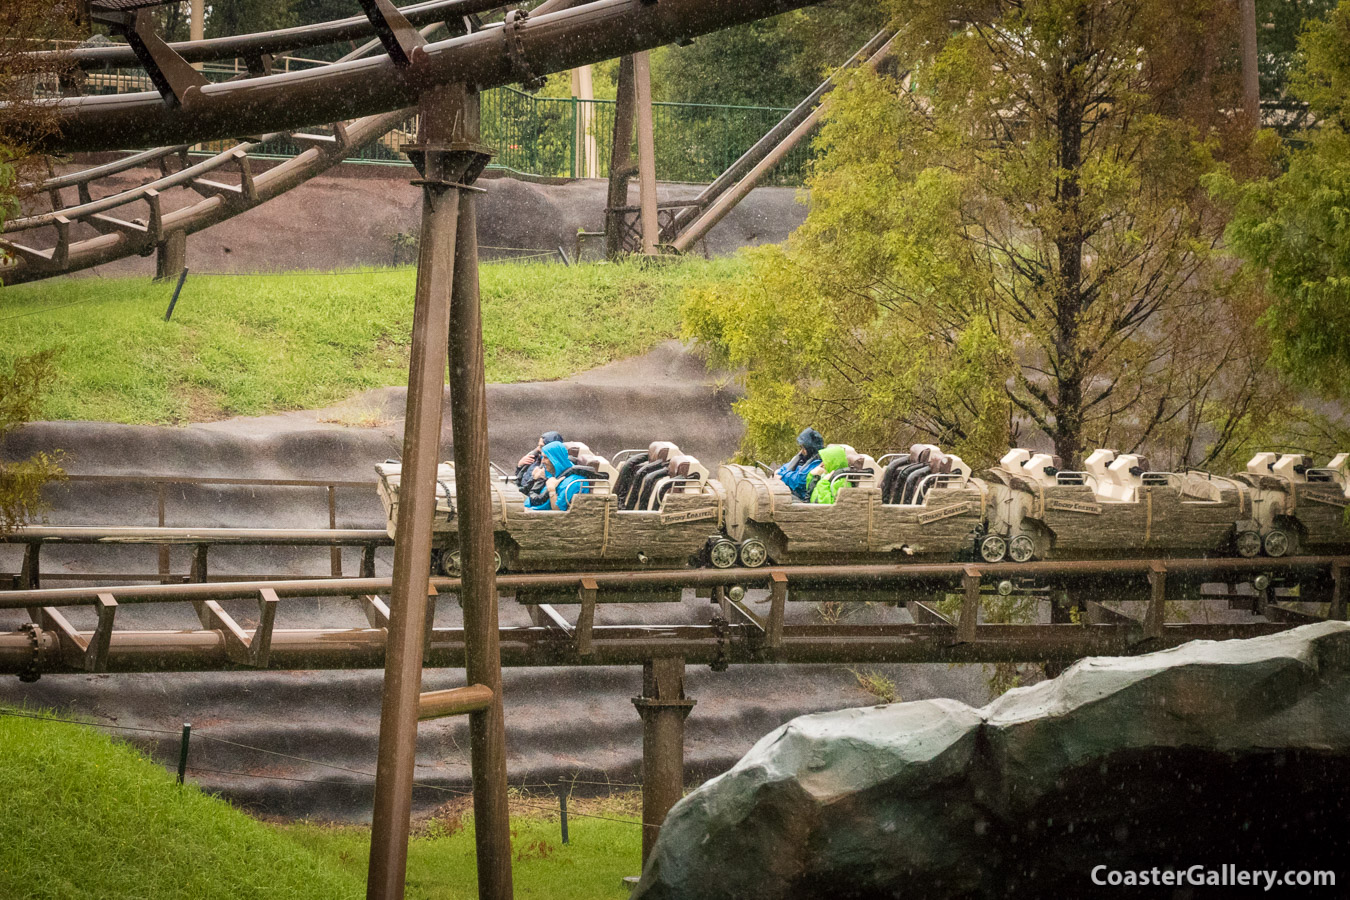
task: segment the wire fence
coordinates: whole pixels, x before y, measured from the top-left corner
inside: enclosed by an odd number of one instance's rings
[[[482,96],[482,139],[496,151],[490,167],[538,177],[581,178],[606,178],[612,145],[616,101],[538,96],[509,86],[485,91]],[[657,179],[670,182],[706,183],[715,179],[789,112],[789,108],[656,102],[652,103]],[[403,147],[416,141],[418,123],[415,115],[387,133],[352,152],[347,161],[407,165]],[[155,90],[148,76],[140,69],[109,69],[85,74],[82,92],[94,95]],[[808,141],[802,143],[760,181],[765,185],[800,186],[805,181],[811,150]],[[284,137],[260,145],[255,154],[262,157],[291,158],[311,146]],[[240,74],[234,67],[207,65],[202,72],[210,81],[226,81]],[[198,151],[216,153],[233,146],[232,142],[215,141],[198,145]],[[314,127],[308,133],[331,135],[331,127]]]
[[[180,781],[185,781],[184,774],[189,773],[256,780],[367,788],[374,788],[375,773],[206,734],[186,724],[182,732],[168,729],[86,721],[0,708],[0,718],[20,718],[38,721],[160,736],[180,741]],[[188,764],[191,739],[229,746],[270,757],[360,776],[364,781],[303,778],[298,776],[241,772],[201,767]],[[537,790],[553,793],[559,797],[559,807],[532,801],[525,796],[516,797],[512,804],[550,814],[561,813],[564,823],[568,817],[611,821],[640,827],[644,823],[638,818],[625,818],[568,810],[566,797],[579,785],[639,790],[644,786],[640,783],[583,780],[579,778],[564,778],[555,783],[525,780],[510,786],[522,792]],[[471,790],[414,780],[412,787],[458,797],[472,797]]]

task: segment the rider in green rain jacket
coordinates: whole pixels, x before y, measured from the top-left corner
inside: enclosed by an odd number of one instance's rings
[[[841,488],[852,485],[847,479],[842,478],[831,482],[828,475],[848,466],[846,451],[841,445],[828,445],[820,451],[821,466],[813,474],[816,478],[815,484],[810,494],[810,502],[818,504],[832,504],[836,501],[838,492]]]

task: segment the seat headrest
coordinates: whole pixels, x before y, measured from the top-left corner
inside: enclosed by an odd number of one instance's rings
[[[673,477],[686,477],[693,463],[692,457],[682,455],[672,458],[670,466],[669,475]]]
[[[850,453],[846,453],[846,460],[848,467],[856,469],[862,469],[865,465],[865,460],[863,455],[855,452]]]
[[[649,446],[649,459],[656,460],[666,459],[672,450],[677,450],[677,446],[673,442],[665,441],[654,441]]]

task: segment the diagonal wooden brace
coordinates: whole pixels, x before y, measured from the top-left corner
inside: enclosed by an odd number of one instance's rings
[[[388,606],[376,595],[362,595],[355,598],[359,602],[371,628],[379,629],[388,627],[390,612]]]
[[[278,599],[273,589],[264,588],[259,591],[259,622],[252,634],[246,633],[216,600],[194,601],[194,606],[204,628],[219,631],[224,639],[227,658],[232,662],[257,668],[267,668]]]
[[[114,618],[118,604],[111,594],[99,592],[96,604],[98,620],[95,630],[87,637],[76,629],[56,607],[31,607],[27,610],[31,620],[44,630],[56,634],[63,663],[95,673],[105,671],[108,651],[110,644]]]

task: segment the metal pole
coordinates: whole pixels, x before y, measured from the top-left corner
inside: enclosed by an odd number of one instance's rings
[[[625,220],[623,209],[628,205],[628,182],[634,171],[631,160],[635,96],[633,75],[634,63],[632,54],[621,57],[617,79],[615,113],[610,160],[605,229],[607,258],[613,260],[623,251]]]
[[[566,789],[559,791],[560,809],[561,837],[561,841],[564,845],[569,843],[567,802],[568,797]]]
[[[642,862],[644,866],[659,835],[661,826],[669,810],[682,798],[684,785],[683,754],[684,721],[695,703],[685,697],[683,689],[684,659],[677,657],[661,657],[645,662],[643,673],[643,696],[632,700],[643,721],[643,819]]]
[[[449,334],[449,373],[459,541],[462,568],[460,594],[463,611],[467,683],[490,687],[494,699],[487,709],[470,714],[471,759],[477,856],[478,892],[481,900],[509,900],[512,896],[510,830],[507,797],[507,777],[493,519],[487,421],[484,354],[479,289],[475,191],[461,190]],[[478,144],[480,113],[478,93],[465,91],[460,143]]]
[[[184,722],[182,730],[179,759],[177,773],[177,781],[181,786],[184,782],[188,759],[191,728],[191,723]]]
[[[401,900],[404,892],[430,564],[436,473],[439,458],[444,374],[459,207],[454,186],[422,166],[423,210],[414,314],[397,529],[393,569],[367,889],[368,900]],[[423,142],[453,114],[439,90],[426,93],[419,109]]]
[[[1259,128],[1261,123],[1259,99],[1259,70],[1255,0],[1239,0],[1244,114],[1252,128]]]
[[[637,115],[640,203],[640,217],[642,236],[642,252],[647,255],[656,255],[659,236],[656,175],[654,153],[654,132],[649,55],[646,50],[633,55],[635,95]]]

